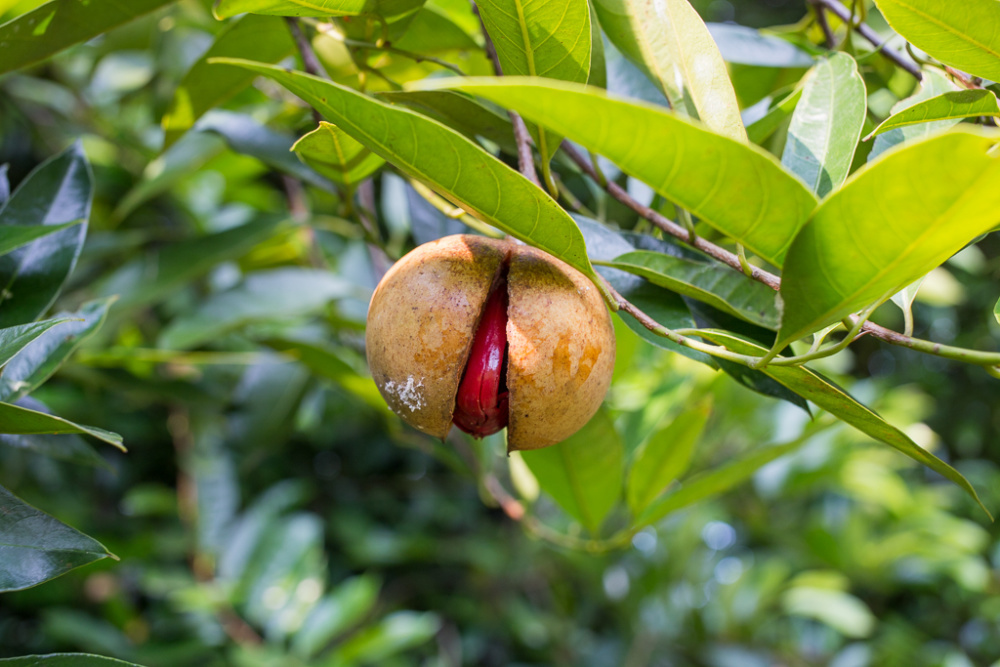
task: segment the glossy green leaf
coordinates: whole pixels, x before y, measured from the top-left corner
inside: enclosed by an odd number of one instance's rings
[[[18,435],[51,434],[61,434],[65,433],[89,435],[123,450],[121,435],[93,427],[74,423],[59,417],[8,403],[0,402],[0,433]]]
[[[540,484],[542,490],[548,494],[570,515],[579,521],[593,534],[597,534],[603,520],[621,497],[624,446],[609,415],[602,408],[582,429],[559,444],[546,448],[521,452],[523,459]]]
[[[821,198],[839,187],[847,178],[867,113],[865,84],[859,73],[855,59],[844,53],[837,53],[819,62],[807,75],[801,98],[792,116],[781,164],[797,175]]]
[[[229,332],[255,322],[278,321],[287,318],[300,317],[320,310],[331,300],[357,294],[357,290],[343,279],[321,270],[289,267],[251,273],[242,285],[211,296],[191,315],[176,318],[160,333],[159,346],[166,349],[183,350],[199,346]]]
[[[626,498],[633,515],[638,515],[688,469],[697,443],[701,436],[711,411],[710,402],[704,402],[680,413],[666,426],[654,434],[637,450],[630,470],[626,487]]]
[[[58,225],[18,225],[12,224],[0,226],[0,255],[4,255],[28,244],[37,239],[60,231],[79,223],[74,221]]]
[[[752,477],[755,472],[772,461],[802,446],[804,442],[802,439],[780,445],[769,446],[755,450],[717,468],[694,475],[689,479],[684,481],[678,489],[651,504],[633,521],[633,526],[638,527],[654,524],[675,511],[725,492]]]
[[[4,56],[0,61],[0,74],[39,62],[68,47],[89,39],[159,8],[173,3],[176,0],[130,0],[124,3],[116,2],[85,3],[78,0],[53,0],[0,26],[0,51]]]
[[[96,655],[75,653],[75,654],[64,653],[60,654],[35,655],[11,658],[0,659],[0,665],[7,667],[142,667],[136,664],[115,659]]]
[[[11,358],[46,331],[56,325],[67,322],[67,317],[57,319],[51,319],[39,322],[0,329],[0,369],[4,366]]]
[[[322,120],[318,128],[300,138],[292,148],[306,164],[332,180],[349,188],[353,188],[376,171],[384,164],[384,160],[370,151],[337,126]]]
[[[877,136],[867,159],[871,161],[890,148],[906,141],[916,141],[958,124],[961,119],[944,119],[895,128]],[[914,94],[892,106],[891,110],[893,114],[900,113],[911,106],[943,94],[959,91],[959,87],[938,68],[924,67],[923,77]]]
[[[243,69],[210,65],[207,59],[220,56],[239,57],[249,57],[261,62],[276,63],[294,52],[295,46],[285,22],[277,17],[248,14],[227,26],[217,37],[207,52],[192,65],[178,86],[170,105],[162,120],[162,126],[165,132],[164,147],[169,147],[208,110],[224,102],[250,84],[254,75]]]
[[[706,25],[687,0],[595,0],[595,6],[603,28],[610,39],[623,53],[648,72],[653,82],[659,86],[674,109],[686,115],[699,119],[713,131],[737,141],[746,142],[747,138],[735,93],[724,60]]]
[[[894,114],[881,123],[865,140],[893,129],[915,124],[947,120],[952,120],[983,116],[1000,116],[1000,105],[995,94],[991,91],[983,89],[955,91],[936,96],[908,107]]]
[[[938,60],[974,75],[996,81],[1000,80],[1000,4],[995,0],[964,0],[960,3],[942,2],[938,0],[876,0],[876,4],[892,28],[917,47]]]
[[[603,265],[623,270],[642,277],[655,284],[670,290],[705,302],[723,311],[769,329],[777,329],[779,322],[774,290],[731,269],[714,262],[700,262],[655,252],[637,251],[622,255]]]
[[[816,197],[801,182],[781,168],[773,156],[760,149],[719,135],[666,110],[642,103],[611,98],[600,89],[561,82],[513,78],[500,81],[492,79],[452,79],[420,82],[423,87],[455,88],[476,94],[513,109],[618,164],[626,172],[650,185],[654,190],[779,267],[790,243],[816,204]],[[629,132],[616,131],[628,126]]]
[[[86,303],[78,311],[70,313],[60,313],[62,325],[42,333],[28,346],[16,354],[8,363],[0,376],[0,400],[11,402],[30,393],[48,379],[73,353],[85,340],[95,334],[104,321],[113,298],[106,298]]]
[[[990,514],[967,479],[951,466],[919,446],[903,432],[885,421],[876,413],[860,403],[847,393],[815,372],[805,367],[785,366],[767,366],[761,371],[836,417],[876,440],[887,444],[953,482],[969,494],[986,513]],[[727,332],[714,330],[703,330],[698,334],[714,343],[740,354],[760,356],[765,352],[765,348],[737,337]]]
[[[977,236],[995,227],[1000,207],[1000,157],[989,153],[998,139],[970,130],[958,130],[897,149],[858,171],[844,187],[823,202],[795,240],[786,262],[780,294],[784,305],[779,342],[788,343],[840,320],[870,304],[882,302],[940,264]]]
[[[80,144],[75,144],[63,153],[47,161],[31,172],[14,192],[0,212],[0,230],[6,225],[33,226],[64,225],[71,222],[78,223],[60,231],[38,238],[29,244],[0,257],[0,328],[31,322],[41,316],[51,306],[77,261],[86,232],[92,197],[92,178],[89,166]]]
[[[787,41],[746,26],[729,23],[707,23],[707,28],[726,62],[762,67],[785,68],[807,68],[813,65],[814,59],[811,55]]]
[[[341,16],[378,15],[390,23],[418,11],[424,0],[219,0],[213,10],[216,17],[220,19],[228,18],[245,12],[249,13],[278,16],[317,17]]]
[[[77,567],[112,556],[100,543],[29,505],[4,488],[0,486],[0,592],[14,591],[29,588],[59,576]]]
[[[487,31],[491,37],[504,74],[508,76],[535,76],[582,83],[586,83],[589,77],[591,60],[591,21],[588,0],[547,0],[543,2],[530,2],[523,0],[478,0],[477,6]],[[549,160],[558,148],[562,138],[539,127],[535,137],[543,160]]]
[[[240,258],[258,244],[273,236],[281,226],[283,218],[275,216],[261,216],[260,218],[231,229],[170,244],[161,245],[157,249],[129,262],[116,271],[100,284],[97,291],[102,295],[119,295],[116,305],[119,309],[155,303],[167,297],[180,286],[205,274],[217,265]]]
[[[76,434],[36,434],[26,435],[0,434],[0,445],[26,451],[46,457],[79,465],[85,465],[104,468],[110,470],[110,466],[84,438]],[[31,397],[23,397],[16,402],[17,406],[52,415],[51,409],[41,402]]]
[[[594,276],[582,236],[572,219],[559,205],[526,178],[487,153],[462,135],[434,121],[413,112],[383,103],[352,90],[308,75],[243,61],[225,61],[238,64],[270,77],[310,103],[331,121],[370,149],[412,176],[424,182],[482,219],[520,239],[547,251],[590,276]]]
[[[516,154],[517,150],[509,117],[485,105],[463,93],[445,90],[414,90],[410,91],[393,91],[378,93],[380,98],[391,103],[404,105],[432,118],[465,135],[470,138],[481,137],[489,140],[510,154]]]
[[[370,574],[365,574],[342,581],[333,591],[318,602],[303,622],[301,628],[292,639],[292,650],[298,655],[308,659],[318,654],[340,635],[365,619],[373,610],[378,601],[378,595],[381,588],[381,580]]]

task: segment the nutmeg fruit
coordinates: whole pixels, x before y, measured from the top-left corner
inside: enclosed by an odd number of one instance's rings
[[[374,291],[368,314],[366,340],[368,363],[379,390],[391,409],[416,429],[444,439],[453,424],[479,438],[507,427],[509,451],[540,448],[561,442],[582,427],[598,409],[610,384],[615,355],[615,338],[610,316],[596,287],[576,269],[536,248],[478,236],[456,235],[421,245],[395,263]]]

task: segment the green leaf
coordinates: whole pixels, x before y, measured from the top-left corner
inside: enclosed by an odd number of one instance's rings
[[[934,58],[971,74],[996,81],[1000,80],[1000,4],[995,0],[965,0],[960,3],[941,2],[937,0],[876,0],[876,4],[892,28],[913,44]]]
[[[769,138],[794,111],[802,96],[802,86],[796,86],[794,90],[775,104],[761,117],[747,126],[748,140],[754,144],[760,145]]]
[[[588,0],[590,18],[591,36],[590,40],[591,44],[590,69],[586,81],[589,85],[601,88],[607,88],[607,65],[602,31],[597,18],[593,0]]]
[[[999,324],[1000,322],[1000,300],[998,300],[998,301],[994,308],[994,315],[998,322]]]
[[[0,664],[9,667],[142,667],[136,664],[106,657],[88,654],[72,654],[65,653],[59,654],[37,655],[0,659]]]
[[[245,12],[250,13],[277,16],[316,17],[370,15],[383,17],[388,24],[417,12],[424,0],[218,0],[213,12],[218,19],[225,19]]]
[[[380,621],[363,629],[340,644],[331,655],[330,665],[383,664],[389,662],[389,658],[421,645],[431,640],[441,627],[441,619],[435,614],[430,612],[398,611],[390,614]]]
[[[291,355],[317,376],[331,380],[379,411],[384,412],[385,404],[373,380],[358,373],[332,349],[317,343],[285,338],[274,338],[264,342],[274,349]]]
[[[82,42],[166,5],[172,4],[175,0],[130,0],[126,2],[113,2],[85,3],[78,0],[53,0],[0,26],[0,50],[5,56],[0,62],[0,74],[39,62],[72,45]]]
[[[78,223],[62,230],[37,239],[29,244],[0,257],[0,328],[31,322],[41,316],[51,306],[76,263],[85,237],[91,204],[92,180],[90,169],[81,146],[78,142],[61,154],[47,161],[32,171],[14,192],[0,212],[0,229],[6,225],[33,226],[64,225],[71,222]]]
[[[259,62],[276,63],[294,52],[295,45],[284,21],[279,18],[249,14],[228,25],[216,38],[213,44],[203,56],[197,60],[187,72],[175,92],[169,108],[162,119],[162,126],[165,132],[164,147],[169,147],[207,111],[227,100],[251,84],[254,75],[238,68],[212,66],[207,63],[209,58],[221,56],[238,57],[251,57]]]
[[[895,128],[877,136],[868,158],[871,161],[888,149],[901,143],[925,138],[942,130],[952,127],[960,122],[958,118],[941,120]],[[923,76],[915,94],[893,105],[890,111],[895,115],[916,104],[942,94],[958,91],[958,86],[947,77],[941,70],[925,66]]]
[[[492,38],[504,74],[508,76],[537,76],[586,84],[590,73],[592,28],[588,0],[547,0],[543,2],[530,2],[523,0],[479,0],[476,4],[488,33]],[[558,148],[561,141],[560,137],[539,127],[535,136],[543,161],[548,161]]]
[[[951,120],[983,116],[1000,116],[1000,105],[995,94],[991,91],[981,89],[948,92],[914,104],[891,116],[881,123],[865,140],[893,129],[916,124],[946,120]]]
[[[858,171],[844,187],[824,201],[793,243],[785,268],[780,293],[784,307],[778,343],[788,343],[840,320],[870,304],[882,302],[949,258],[977,236],[995,227],[1000,207],[1000,159],[989,154],[997,138],[970,130],[958,130],[897,149]]]
[[[789,443],[764,447],[753,451],[715,469],[699,473],[684,481],[678,489],[651,504],[633,521],[633,527],[638,528],[656,523],[671,513],[698,502],[721,494],[750,478],[757,470],[774,460],[802,446],[806,439],[799,439]]]
[[[306,315],[318,311],[332,300],[354,295],[358,291],[343,279],[321,270],[289,267],[251,273],[242,285],[211,296],[191,315],[175,318],[162,332],[158,341],[161,348],[177,350],[189,349],[211,341],[229,332],[252,323],[274,321]]]
[[[989,516],[990,514],[967,479],[945,462],[923,449],[902,432],[838,387],[813,371],[805,367],[769,365],[759,370],[836,417],[876,440],[887,444],[953,482],[967,492]],[[699,335],[736,353],[759,356],[766,352],[765,348],[739,338],[727,332],[714,330],[701,330]]]
[[[95,540],[29,505],[0,485],[0,592],[16,591],[32,587],[61,575],[77,567],[112,556],[110,552]]]
[[[666,489],[668,485],[686,472],[693,456],[695,446],[701,436],[711,411],[711,403],[706,401],[680,413],[668,425],[651,436],[637,451],[630,469],[626,490],[628,505],[634,516],[638,515]]]
[[[543,449],[522,451],[521,455],[541,486],[567,513],[579,521],[593,534],[597,534],[602,522],[621,496],[624,446],[611,418],[604,409],[600,409],[582,429],[563,442]]]
[[[463,93],[445,90],[411,91],[391,91],[378,93],[379,97],[393,104],[402,104],[432,118],[470,138],[482,137],[496,144],[503,150],[515,156],[517,150],[509,117],[483,104]]]
[[[494,226],[563,260],[589,277],[595,277],[582,236],[571,217],[553,200],[527,179],[460,134],[434,121],[413,112],[383,103],[348,88],[307,75],[245,61],[225,60],[268,76],[309,102],[331,121],[370,149],[415,178],[422,181]]]
[[[714,133],[675,114],[652,105],[609,97],[603,90],[576,84],[520,78],[490,79],[450,79],[419,82],[422,87],[458,88],[514,109],[527,118],[543,124],[592,151],[606,156],[629,174],[649,184],[657,192],[779,267],[790,243],[815,206],[816,196],[792,175],[783,170],[772,155],[755,146],[749,146]],[[616,131],[625,126],[629,132]]]
[[[43,456],[80,465],[86,465],[104,468],[110,471],[111,467],[105,461],[85,439],[76,434],[44,434],[24,435],[0,434],[0,445],[27,451]],[[17,401],[18,406],[52,415],[52,412],[46,405],[31,397],[25,397]]]
[[[787,41],[771,35],[764,34],[757,30],[749,27],[730,23],[707,23],[707,28],[718,47],[724,60],[730,63],[762,67],[785,68],[808,68],[815,62],[812,56]]]
[[[0,255],[4,255],[23,246],[28,244],[37,239],[60,231],[79,223],[79,220],[57,225],[21,225],[9,224],[0,226]]]
[[[618,257],[604,265],[623,270],[642,277],[659,286],[709,304],[718,309],[769,329],[776,330],[780,321],[775,304],[776,293],[772,289],[722,265],[710,261],[701,262],[654,252],[636,251]]]
[[[120,435],[94,427],[77,424],[56,416],[0,401],[0,433],[18,435],[53,434],[62,434],[66,433],[87,435],[91,436],[125,451]]]
[[[94,335],[104,322],[113,298],[107,298],[85,303],[78,312],[61,313],[61,321],[66,323],[57,328],[41,333],[33,343],[22,350],[11,359],[0,376],[0,400],[11,402],[28,394],[48,379],[72,354],[85,340]]]
[[[798,176],[821,198],[840,187],[848,176],[867,113],[865,84],[852,57],[844,53],[838,53],[818,63],[807,75],[801,98],[793,114],[782,158],[783,165]]]
[[[56,325],[67,322],[69,318],[59,318],[18,326],[0,329],[0,368],[7,364],[10,359],[46,331]]]
[[[318,128],[300,138],[292,147],[303,161],[318,172],[334,181],[352,189],[362,181],[370,176],[384,164],[384,160],[370,151],[337,126],[322,120]]]
[[[741,142],[748,141],[735,93],[724,60],[706,25],[687,0],[594,0],[601,24],[611,41],[627,56],[647,71],[652,81],[660,87],[672,107],[680,113],[699,119],[715,132]]]
[[[318,654],[337,637],[362,621],[371,614],[378,601],[378,596],[381,586],[381,580],[370,574],[363,574],[343,581],[333,591],[318,602],[303,622],[301,628],[292,638],[292,651],[305,658],[310,658]]]
[[[274,235],[281,226],[283,218],[275,216],[262,216],[258,219],[224,231],[161,246],[155,251],[129,262],[119,269],[98,286],[98,293],[104,295],[120,295],[116,307],[120,309],[156,303],[168,296],[180,286],[207,273],[217,265],[240,258],[257,245]]]
[[[463,51],[480,50],[480,46],[466,30],[456,22],[453,15],[449,15],[445,9],[426,4],[415,15],[401,38],[393,41],[392,45],[396,48],[425,55],[457,50]],[[472,15],[463,5],[458,6],[468,14]],[[472,17],[476,24],[478,32],[478,20]]]

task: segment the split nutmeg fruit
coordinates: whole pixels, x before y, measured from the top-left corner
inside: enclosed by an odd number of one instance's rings
[[[560,442],[579,430],[599,408],[610,383],[615,358],[615,339],[610,317],[596,287],[576,269],[538,249],[478,236],[456,235],[421,245],[398,261],[386,274],[375,291],[369,310],[366,339],[368,363],[378,388],[391,409],[411,425],[427,433],[444,439],[453,424],[479,438],[507,427],[509,451],[540,448]]]

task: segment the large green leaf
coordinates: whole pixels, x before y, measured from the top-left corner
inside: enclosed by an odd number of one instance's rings
[[[981,89],[955,91],[942,94],[912,105],[891,116],[881,123],[866,139],[883,133],[893,129],[916,124],[985,116],[1000,116],[1000,105],[995,94],[991,90]]]
[[[895,128],[877,136],[867,161],[871,161],[890,148],[904,142],[918,140],[958,124],[961,119],[944,119]],[[898,102],[890,108],[893,114],[900,113],[909,107],[942,94],[959,91],[958,86],[939,69],[926,66],[923,71],[923,77],[915,93],[909,97]]]
[[[89,435],[114,446],[124,451],[121,435],[94,427],[77,424],[56,416],[4,402],[0,402],[0,433],[18,435],[51,434],[62,434],[67,433],[74,434]]]
[[[626,489],[626,495],[630,511],[637,516],[675,480],[685,473],[691,461],[695,447],[704,429],[711,411],[710,403],[704,402],[680,413],[666,426],[651,436],[636,452],[629,474]]]
[[[816,196],[777,163],[776,158],[762,150],[714,133],[667,110],[643,103],[612,98],[601,89],[562,82],[523,78],[495,79],[451,79],[419,82],[422,87],[458,88],[504,105],[617,163],[622,169],[775,265],[781,265],[788,246],[815,206]]]
[[[594,276],[582,236],[571,217],[553,200],[527,179],[489,154],[459,133],[416,113],[380,102],[348,88],[308,75],[245,61],[223,60],[269,76],[314,106],[327,118],[374,152],[491,224],[560,258],[589,276]]]
[[[621,496],[624,446],[609,415],[602,408],[582,429],[563,442],[543,449],[522,451],[521,455],[541,486],[565,511],[579,521],[593,534],[597,533],[602,522]]]
[[[292,53],[296,48],[286,25],[280,18],[248,14],[226,27],[217,37],[206,53],[191,66],[175,92],[172,101],[162,120],[162,125],[165,131],[164,147],[169,147],[207,111],[225,101],[249,85],[255,75],[242,69],[212,66],[207,63],[209,58],[222,56],[237,57],[249,57],[261,62],[276,63]]]
[[[626,271],[643,277],[655,284],[673,291],[705,302],[725,312],[770,329],[777,329],[779,322],[774,290],[731,269],[714,262],[701,262],[650,251],[635,251],[620,256],[604,265]]]
[[[859,73],[855,59],[844,53],[837,53],[818,63],[807,75],[801,98],[792,117],[782,158],[783,165],[798,176],[821,198],[842,185],[849,173],[867,112],[865,84]]]
[[[16,449],[74,464],[98,467],[111,471],[111,468],[94,448],[79,434],[34,434],[26,435],[0,434],[0,446]],[[19,406],[48,414],[52,413],[50,409],[39,401],[28,396],[17,401]]]
[[[995,0],[965,0],[955,3],[936,0],[876,0],[876,4],[892,28],[913,44],[935,58],[971,74],[996,81],[1000,80],[1000,4]]]
[[[0,226],[0,255],[4,255],[26,245],[39,238],[61,231],[78,223],[74,221],[58,225],[19,225],[11,224]]]
[[[464,93],[444,90],[412,91],[391,91],[379,93],[379,97],[391,103],[405,105],[433,118],[471,138],[482,137],[496,144],[512,155],[517,153],[517,147],[515,142],[509,117],[488,107]]]
[[[277,16],[317,17],[370,15],[382,17],[388,24],[417,12],[424,0],[218,0],[213,11],[218,19],[228,18],[245,12],[250,13]]]
[[[591,60],[591,20],[588,0],[548,0],[544,2],[531,2],[524,0],[480,0],[476,3],[488,33],[492,38],[504,74],[508,76],[537,76],[586,84],[589,76]],[[558,148],[561,138],[539,127],[536,136],[539,151],[543,160],[549,160]]]
[[[988,152],[996,146],[997,137],[970,130],[958,130],[897,149],[858,171],[844,187],[824,201],[793,243],[785,267],[780,294],[784,305],[779,341],[785,343],[799,339],[873,303],[883,301],[945,261],[974,238],[993,229],[1000,220],[1000,158]]]
[[[106,657],[88,654],[72,654],[65,653],[59,654],[37,655],[0,659],[0,665],[7,667],[142,667],[136,664]]]
[[[894,448],[953,482],[964,490],[989,514],[969,481],[951,466],[919,446],[903,432],[885,421],[876,413],[860,403],[847,393],[815,372],[805,367],[770,365],[760,370],[772,378],[831,414],[869,436]],[[734,352],[756,356],[760,356],[767,350],[763,347],[737,337],[728,332],[715,330],[702,330],[699,335]]]
[[[82,2],[78,0],[53,0],[0,26],[0,51],[4,56],[0,61],[0,74],[39,62],[72,45],[82,42],[161,7],[171,4],[176,0],[130,0],[126,2]]]
[[[6,225],[64,225],[71,222],[80,222],[61,231],[38,238],[31,243],[0,257],[0,328],[27,323],[37,319],[50,307],[76,263],[86,233],[92,194],[92,179],[89,165],[78,142],[61,154],[47,161],[31,172],[15,191],[0,212],[0,229]]]
[[[49,329],[58,324],[67,322],[69,318],[51,319],[39,322],[0,329],[0,369],[25,347]]]
[[[742,142],[748,141],[736,97],[724,60],[706,25],[687,0],[594,0],[602,26],[610,39],[623,53],[647,71],[653,82],[661,89],[673,108],[681,113],[699,119],[715,132]]]
[[[318,128],[300,138],[292,148],[306,164],[332,180],[349,188],[353,188],[380,168],[384,163],[383,159],[369,150],[335,125],[321,120]]]
[[[100,543],[29,505],[0,485],[0,592],[14,591],[29,588],[59,576],[74,568],[112,556]]]
[[[32,344],[19,352],[11,359],[0,376],[0,400],[13,401],[28,394],[50,377],[72,354],[82,343],[99,329],[106,317],[113,298],[106,298],[86,303],[76,312],[60,314],[63,325],[40,334]]]

